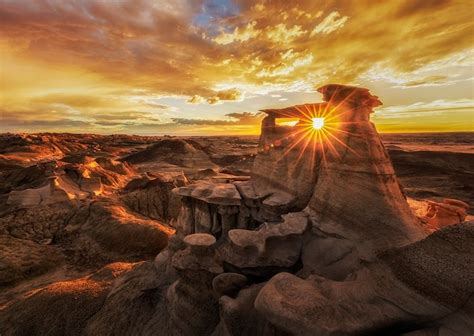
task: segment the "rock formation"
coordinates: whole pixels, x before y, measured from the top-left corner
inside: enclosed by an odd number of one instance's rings
[[[367,89],[337,85],[329,85],[319,89],[326,103],[300,105],[283,109],[262,110],[269,115],[263,119],[259,153],[256,157],[250,180],[231,184],[196,184],[178,189],[176,193],[185,197],[183,210],[178,220],[178,233],[188,234],[196,232],[218,233],[217,239],[230,228],[251,229],[265,223],[282,223],[282,215],[292,212],[303,211],[311,217],[313,238],[317,240],[337,237],[338,243],[345,247],[333,247],[337,251],[350,249],[361,260],[372,260],[377,253],[383,250],[408,244],[424,237],[425,232],[412,213],[403,194],[388,156],[374,126],[369,120],[372,108],[381,104],[377,97],[371,95]],[[213,204],[235,208],[229,211],[233,216],[223,219],[218,229],[214,225],[215,213],[208,207]],[[327,129],[317,130],[307,126],[315,116],[328,119]],[[278,126],[275,119],[288,117],[299,118],[299,122],[294,127]],[[243,235],[244,231],[232,235]],[[312,245],[310,238],[306,244]],[[340,257],[336,251],[335,259]],[[220,226],[225,227],[222,232]]]
[[[465,219],[467,204],[451,200],[429,203],[420,220],[412,214],[386,151],[370,118],[373,108],[382,103],[366,89],[340,85],[328,85],[319,89],[325,102],[266,110],[257,154],[249,177],[218,173],[211,159],[210,150],[192,140],[166,138],[126,156],[120,161],[136,163],[143,171],[159,160],[167,168],[177,165],[190,170],[191,185],[181,172],[172,177],[149,172],[131,177],[128,165],[107,158],[67,157],[61,167],[31,170],[49,180],[46,171],[53,171],[58,185],[34,184],[21,173],[17,179],[29,182],[22,188],[9,188],[9,201],[20,205],[20,199],[36,199],[36,194],[48,195],[19,210],[25,225],[2,225],[10,236],[34,241],[32,263],[5,273],[13,275],[6,282],[12,283],[28,276],[28,272],[45,272],[63,257],[70,259],[104,258],[103,262],[112,262],[117,255],[133,262],[135,255],[146,256],[158,253],[154,260],[134,265],[119,265],[74,281],[47,286],[0,311],[0,333],[4,335],[25,334],[45,327],[51,316],[39,319],[27,308],[29,303],[43,305],[58,302],[53,312],[63,318],[51,334],[120,335],[345,335],[470,335],[474,327],[473,281],[474,222],[454,223]],[[86,180],[99,176],[105,194],[113,184],[124,186],[116,199],[107,201],[94,194],[94,183]],[[38,206],[51,208],[48,217],[56,224],[46,227],[41,218],[36,226],[31,219]],[[66,323],[65,302],[77,293],[85,293],[79,302],[70,306],[70,314],[81,330]],[[89,191],[84,199],[78,196],[61,201],[51,196],[60,189],[67,195]],[[5,248],[7,267],[13,268],[15,253]],[[278,118],[297,119],[292,125],[279,126]],[[61,243],[67,253],[58,253],[59,247],[49,245],[52,241]],[[49,252],[50,257],[42,263],[36,255]],[[79,204],[70,212],[65,210],[72,201]],[[170,222],[176,231],[167,227],[158,221]],[[27,317],[25,326],[13,324]],[[6,222],[17,216],[13,212]],[[29,197],[18,197],[22,191]]]
[[[313,335],[341,335],[403,333],[411,330],[428,329],[435,334],[452,335],[467,335],[474,326],[474,310],[473,291],[469,284],[474,280],[474,271],[468,266],[474,262],[474,222],[449,227],[445,230],[437,232],[422,241],[397,249],[388,251],[380,256],[377,261],[357,271],[351,280],[340,282],[313,275],[304,280],[289,273],[281,273],[272,278],[263,288],[256,299],[255,306],[270,322],[290,334]]]
[[[422,216],[422,220],[426,222],[429,225],[430,229],[438,229],[442,227],[451,225],[462,222],[464,221],[467,215],[467,210],[469,209],[469,205],[464,202],[457,200],[449,199],[445,199],[441,202],[428,201],[428,206],[425,213]]]
[[[224,335],[261,334],[347,335],[380,332],[394,328],[407,331],[426,328],[428,321],[443,321],[445,315],[454,312],[466,303],[461,299],[448,302],[420,290],[415,283],[423,283],[422,277],[436,276],[437,269],[428,266],[411,278],[397,272],[405,266],[397,265],[396,258],[408,268],[419,258],[433,253],[433,237],[419,243],[428,233],[412,213],[398,181],[388,155],[370,119],[373,108],[381,102],[366,89],[339,85],[329,85],[319,89],[323,96],[325,103],[301,105],[278,110],[263,110],[268,116],[263,119],[259,153],[256,157],[250,180],[223,184],[219,183],[201,182],[176,189],[175,194],[182,196],[182,208],[175,225],[177,232],[168,249],[161,252],[154,263],[170,277],[176,279],[171,286],[170,307],[162,306],[171,316],[177,328],[187,335],[209,334]],[[471,223],[445,233],[451,239],[462,239],[461,255],[469,260]],[[190,242],[208,241],[217,240],[210,255],[197,260]],[[197,322],[208,319],[207,330],[203,324],[192,328],[177,311],[191,311],[195,313],[204,309]],[[469,299],[468,283],[472,273],[461,270],[463,279],[455,283],[465,301]],[[198,273],[193,271],[203,261],[208,269],[199,282],[190,279]],[[276,118],[299,118],[294,127],[278,126]],[[325,118],[327,125],[321,130],[310,128],[312,118]],[[216,312],[215,299],[208,294],[211,282],[215,297],[219,299],[221,313]],[[460,313],[465,324],[462,328],[467,328],[471,322]],[[184,252],[188,261],[176,263]],[[457,236],[461,230],[467,235],[466,239]],[[220,322],[213,318],[220,315]],[[197,296],[195,300],[186,299]]]
[[[117,190],[124,186],[137,175],[134,169],[128,164],[102,156],[96,158],[81,154],[72,154],[57,160],[38,163],[28,167],[17,167],[5,173],[5,182],[0,190],[0,197],[5,201],[0,203],[0,239],[2,243],[0,257],[0,286],[12,287],[37,277],[69,268],[80,269],[89,268],[93,270],[115,261],[135,261],[144,258],[152,258],[167,245],[169,236],[175,231],[165,224],[172,217],[176,217],[179,210],[179,200],[170,192],[174,187],[186,185],[173,180],[155,179],[139,190],[125,190],[124,194],[118,195]],[[154,193],[147,193],[151,185],[155,189]],[[147,197],[158,193],[159,197]],[[145,211],[141,204],[151,211]],[[0,292],[0,306],[3,297]]]
[[[163,162],[172,165],[182,167],[190,167],[194,168],[198,167],[203,168],[210,168],[217,167],[211,161],[206,149],[196,141],[180,139],[163,139],[143,150],[125,157],[123,161],[132,163],[138,165],[151,162]]]

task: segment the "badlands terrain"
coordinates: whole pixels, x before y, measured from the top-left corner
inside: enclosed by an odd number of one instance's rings
[[[174,302],[173,296],[165,298],[162,289],[170,285],[171,280],[158,277],[164,256],[160,253],[175,234],[184,191],[177,193],[172,189],[187,186],[197,181],[202,184],[245,183],[252,174],[252,166],[259,149],[259,137],[188,137],[41,133],[37,134],[0,134],[0,335],[118,335],[147,334],[165,324],[161,319],[194,319],[194,313],[186,306],[177,312],[156,316],[163,301]],[[381,136],[412,212],[427,233],[433,233],[421,248],[458,227],[457,223],[473,219],[474,155],[474,133],[443,134],[385,134]],[[214,291],[233,297],[229,287],[242,288],[247,281],[253,283],[247,295],[250,299],[263,283],[282,270],[292,269],[290,273],[279,273],[264,287],[255,304],[276,329],[272,332],[267,325],[260,334],[284,334],[282,330],[291,330],[293,319],[282,327],[278,322],[278,308],[271,301],[279,291],[279,286],[294,286],[295,296],[308,284],[286,281],[299,263],[268,267],[263,272],[253,273],[246,267],[236,267],[244,261],[230,259],[227,272],[235,271],[213,283]],[[404,259],[395,253],[384,256],[385,264],[371,264],[370,269],[396,265],[397,271],[405,276],[412,271],[403,268]],[[207,237],[193,237],[186,242],[195,249],[212,244]],[[195,334],[211,334],[205,326],[189,324],[179,330],[197,330]],[[226,326],[228,334],[250,335],[256,330],[230,330],[237,327],[230,322]],[[206,307],[214,312],[209,323],[215,327],[219,321],[218,307]],[[173,261],[176,269],[186,269],[187,261]],[[177,286],[172,293],[189,290],[186,286]],[[307,295],[330,295],[328,288],[323,294],[307,291]],[[206,200],[216,192],[212,189],[204,192]],[[305,308],[299,307],[294,314],[304,314]],[[252,316],[239,316],[257,324]],[[313,329],[310,324],[304,324],[309,335]],[[343,276],[335,275],[332,280],[341,280]],[[221,314],[231,314],[226,307]],[[218,326],[213,332],[220,334]]]

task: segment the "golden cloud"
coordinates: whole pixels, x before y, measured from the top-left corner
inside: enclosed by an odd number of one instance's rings
[[[203,97],[198,95],[194,95],[186,101],[191,104],[201,104],[206,102],[212,105],[217,104],[224,101],[241,101],[244,96],[242,92],[237,89],[233,88],[216,92],[215,94],[207,98],[207,99]]]
[[[255,29],[256,23],[255,21],[249,23],[245,26],[241,28],[237,26],[232,33],[222,33],[214,38],[213,41],[217,43],[222,45],[226,45],[235,42],[244,42],[250,39],[255,38],[260,34],[260,31]]]
[[[348,16],[341,16],[340,12],[335,11],[335,12],[330,13],[322,22],[317,25],[311,33],[310,36],[313,36],[317,34],[329,34],[343,27],[348,18]]]
[[[38,115],[52,110],[52,106],[68,106],[78,120],[88,120],[102,109],[109,113],[125,111],[139,111],[159,115],[160,101],[134,99],[133,89],[142,95],[180,97],[192,104],[204,103],[211,104],[244,100],[246,92],[293,91],[297,88],[309,88],[330,82],[358,82],[374,69],[388,70],[404,80],[398,84],[414,88],[431,84],[442,85],[445,74],[413,75],[417,70],[445,58],[464,53],[473,47],[474,24],[471,3],[460,0],[320,1],[306,0],[291,2],[281,0],[271,1],[229,0],[227,7],[213,6],[211,0],[166,0],[158,2],[151,0],[133,0],[111,1],[91,0],[76,2],[53,0],[0,2],[0,50],[3,60],[1,71],[4,108],[12,113]]]

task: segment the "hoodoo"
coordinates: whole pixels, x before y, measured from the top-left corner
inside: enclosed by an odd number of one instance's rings
[[[397,179],[391,162],[374,126],[370,121],[370,115],[381,102],[365,88],[340,85],[328,85],[318,89],[325,101],[264,111],[259,147],[250,176],[233,179],[231,175],[217,179],[204,178],[218,174],[212,170],[200,171],[189,185],[184,175],[178,180],[151,174],[129,181],[121,198],[127,206],[138,213],[133,219],[136,225],[126,225],[132,218],[116,204],[98,201],[77,211],[78,215],[67,221],[67,227],[76,230],[84,217],[91,247],[117,240],[120,251],[131,245],[130,251],[143,250],[145,254],[160,252],[153,261],[139,263],[112,284],[109,293],[100,297],[93,317],[83,319],[85,335],[109,334],[198,336],[277,335],[470,335],[474,329],[473,269],[474,259],[474,222],[452,223],[466,218],[468,203],[447,199],[440,203],[430,202],[421,221],[413,215]],[[93,178],[107,176],[110,184],[126,184],[129,166],[105,159],[90,161],[69,159],[62,170],[56,170],[49,186],[11,192],[8,202],[15,203],[22,197],[30,203],[45,201],[51,207],[57,203],[56,195],[74,191],[95,192]],[[173,152],[182,150],[187,159],[179,164],[203,162],[204,150],[193,142],[168,139],[144,149],[145,159],[137,153],[125,159],[139,163],[163,154],[170,165],[178,164]],[[27,322],[14,325],[11,321],[33,321],[43,329],[48,320],[24,308],[47,291],[39,291],[0,314],[0,325],[7,325],[6,335],[29,334],[33,329]],[[47,236],[36,236],[35,229],[37,221],[36,217],[21,230],[12,230],[19,238],[33,234],[46,248],[33,251],[35,257],[49,248],[59,229],[52,226]],[[141,215],[160,220],[170,220],[176,231],[155,231],[151,221]],[[102,277],[115,271],[100,271],[86,278],[88,284],[105,283]],[[6,249],[8,263],[18,255]],[[135,238],[125,244],[121,242],[129,237]],[[50,252],[52,265],[57,258]]]
[[[199,330],[218,335],[236,335],[244,333],[267,335],[286,333],[326,334],[331,335],[378,332],[402,324],[406,330],[420,328],[419,321],[443,321],[442,316],[459,308],[461,301],[453,302],[450,307],[415,289],[427,275],[413,275],[410,285],[395,272],[387,256],[410,250],[424,255],[434,252],[413,247],[426,236],[425,230],[417,218],[412,214],[385,149],[374,126],[370,121],[370,115],[381,102],[366,89],[341,85],[328,85],[320,88],[324,102],[263,111],[268,115],[263,119],[259,148],[249,180],[226,183],[199,182],[173,191],[182,198],[182,210],[176,222],[177,235],[171,240],[169,247],[158,255],[155,263],[165,277],[176,278],[167,293],[168,301],[160,303],[158,309],[170,315],[174,325],[163,322],[171,333],[181,330],[194,334],[182,315],[177,319],[180,303],[186,303],[188,311],[204,312],[195,316]],[[208,240],[214,236],[212,267],[219,272],[206,271],[206,285],[183,280],[182,274],[194,274],[199,254],[187,245],[197,233]],[[362,310],[373,311],[371,319],[360,318],[355,325],[352,321],[352,314],[363,314]],[[472,224],[467,224],[447,234],[472,231]],[[184,253],[195,262],[188,265],[178,261]],[[423,312],[418,316],[406,314],[413,309]],[[461,316],[465,329],[471,321]],[[329,319],[335,311],[337,323]],[[426,269],[427,273],[434,275],[435,269]],[[210,296],[211,280],[215,296]],[[186,291],[175,290],[186,284]],[[193,301],[188,297],[200,297]]]
[[[263,119],[259,152],[255,160],[250,180],[226,185],[205,183],[205,193],[201,183],[178,189],[176,193],[186,198],[178,230],[186,234],[202,232],[215,234],[219,240],[223,233],[226,240],[229,229],[252,229],[262,224],[277,225],[284,222],[281,215],[303,211],[307,214],[312,225],[312,233],[320,239],[335,239],[331,252],[324,248],[325,258],[331,255],[337,260],[341,251],[350,250],[354,262],[373,260],[375,254],[384,250],[405,245],[423,238],[426,234],[410,209],[399,184],[389,157],[370,118],[373,108],[381,104],[377,97],[370,94],[367,89],[333,84],[319,88],[325,102],[299,105],[281,109],[261,110],[268,115]],[[219,204],[233,204],[232,219],[214,205],[211,197],[219,191]],[[280,118],[294,120],[288,125],[281,125],[277,122]],[[208,218],[209,224],[199,225],[203,218]],[[319,254],[313,251],[313,259],[320,259]],[[311,246],[320,244],[309,239]],[[221,190],[232,190],[232,193],[222,193]]]
[[[312,197],[307,206],[306,210],[313,220],[314,226],[327,233],[339,235],[351,241],[364,259],[372,259],[375,252],[408,244],[424,237],[424,232],[410,209],[397,179],[393,166],[374,125],[368,120],[373,108],[381,104],[377,97],[370,94],[367,89],[337,85],[328,85],[319,89],[327,103],[328,115],[335,120],[335,127],[327,131],[332,135],[326,139],[330,142],[326,146],[325,159],[319,173]]]

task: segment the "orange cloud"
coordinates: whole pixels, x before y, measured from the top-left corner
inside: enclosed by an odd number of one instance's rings
[[[393,73],[393,85],[407,87],[411,90],[437,85],[441,89],[444,84],[465,80],[464,74],[429,73],[420,75],[416,71],[442,59],[465,53],[473,47],[474,23],[472,19],[472,7],[469,1],[456,0],[324,1],[303,0],[297,2],[275,1],[225,0],[226,6],[216,6],[214,0],[164,0],[159,2],[148,0],[100,1],[19,0],[0,2],[0,51],[2,55],[2,105],[9,119],[16,113],[16,120],[31,121],[27,115],[39,117],[49,113],[51,120],[59,120],[60,116],[51,111],[65,110],[72,115],[71,120],[96,124],[107,120],[94,119],[94,115],[139,111],[152,124],[168,124],[181,113],[196,113],[196,107],[220,104],[222,117],[232,111],[223,109],[229,101],[246,103],[246,99],[260,93],[307,91],[319,85],[330,82],[357,83],[369,79],[373,82],[387,80],[373,75],[374,71]],[[160,97],[182,98],[184,105],[160,108]],[[210,111],[208,118],[216,118]]]
[[[317,25],[311,33],[310,36],[313,36],[317,34],[329,34],[343,27],[348,18],[348,16],[341,16],[340,12],[335,11],[331,13],[322,21],[322,22]]]

